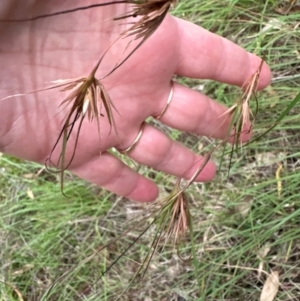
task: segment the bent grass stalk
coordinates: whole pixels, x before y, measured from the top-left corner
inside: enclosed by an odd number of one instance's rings
[[[102,79],[110,75],[131,57],[134,52],[154,33],[163,21],[171,6],[175,6],[177,0],[121,0],[119,1],[112,1],[105,3],[94,4],[86,6],[83,6],[71,9],[59,11],[47,14],[43,14],[28,18],[8,20],[0,20],[0,22],[7,22],[11,23],[35,21],[41,19],[62,15],[84,10],[118,4],[130,4],[134,7],[128,12],[123,14],[123,15],[112,18],[115,21],[139,17],[139,21],[128,23],[132,25],[123,32],[120,33],[119,38],[110,45],[105,52],[106,54],[111,47],[121,39],[132,36],[134,36],[133,40],[129,42],[125,50],[126,50],[131,43],[136,40],[142,39],[126,57],[118,62],[116,64],[110,72],[105,75]]]
[[[158,10],[168,2],[176,3],[176,0],[150,0],[152,1],[144,0],[117,0],[115,1],[111,1],[103,3],[98,3],[90,5],[77,7],[75,8],[64,10],[56,11],[52,13],[37,15],[32,17],[26,18],[8,20],[10,19],[0,19],[0,22],[12,23],[21,22],[29,22],[61,15],[73,13],[79,11],[87,10],[95,8],[100,7],[119,4],[132,4],[136,6],[132,11],[121,16],[113,18],[115,20],[138,16],[145,15]]]
[[[123,15],[112,18],[114,21],[132,18],[139,18],[139,21],[128,23],[132,25],[123,32],[121,32],[119,36],[105,51],[102,59],[111,48],[121,39],[127,38],[131,36],[134,36],[132,40],[126,45],[125,51],[133,41],[141,39],[141,40],[130,53],[116,63],[114,67],[104,76],[101,79],[105,78],[111,74],[130,58],[136,50],[142,46],[146,41],[157,29],[163,21],[172,5],[175,6],[177,0],[121,0],[119,1],[112,1],[105,3],[88,5],[66,10],[58,11],[52,13],[39,15],[29,18],[9,20],[0,20],[0,22],[7,22],[11,23],[35,21],[41,19],[72,13],[78,11],[86,10],[98,7],[101,7],[118,4],[130,4],[134,7],[128,12],[123,14]]]
[[[94,8],[107,6],[117,4],[124,4],[128,3],[128,0],[121,0],[119,1],[115,0],[117,1],[112,1],[104,3],[99,3],[86,6],[83,6],[71,9],[53,12],[54,13],[43,14],[32,17],[19,19],[5,20],[7,19],[0,19],[0,22],[12,23],[21,22],[26,22],[35,21],[41,19],[43,19],[56,16],[61,15],[72,13],[79,11],[88,10]]]

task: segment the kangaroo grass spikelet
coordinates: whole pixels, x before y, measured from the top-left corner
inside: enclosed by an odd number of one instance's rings
[[[105,113],[111,128],[113,128],[117,134],[117,131],[112,111],[112,109],[117,111],[109,95],[106,91],[103,85],[99,80],[95,78],[95,74],[99,66],[99,62],[94,68],[88,77],[74,80],[61,81],[65,83],[54,86],[48,89],[58,88],[62,88],[62,91],[74,90],[70,95],[61,102],[60,106],[71,106],[68,113],[63,121],[63,125],[59,135],[51,151],[49,156],[46,160],[46,165],[51,171],[51,166],[55,166],[61,175],[61,189],[63,192],[64,176],[64,172],[71,164],[75,156],[79,136],[83,121],[86,117],[91,122],[96,119],[99,136],[100,140],[100,116],[104,116],[101,111],[103,105]],[[78,129],[76,135],[74,147],[68,162],[66,162],[66,158],[67,144],[70,138],[72,132],[77,121],[79,122]],[[54,163],[51,157],[61,139],[62,141],[62,149],[59,156],[58,162]]]
[[[189,229],[190,221],[190,216],[187,198],[185,192],[183,191],[180,192],[180,185],[181,179],[178,179],[175,187],[174,191],[177,196],[171,199],[170,209],[171,213],[171,217],[168,229],[167,230],[167,234],[168,238],[174,236],[174,244],[177,245],[178,240],[186,234]]]
[[[231,123],[229,129],[229,133],[224,141],[228,141],[229,138],[233,138],[234,141],[232,145],[230,154],[229,167],[228,171],[230,170],[233,154],[235,150],[237,152],[242,144],[242,135],[250,132],[255,122],[256,116],[258,112],[258,100],[256,96],[257,89],[261,71],[264,61],[262,59],[258,68],[255,73],[251,75],[251,76],[243,86],[244,91],[242,95],[231,108],[230,108],[223,114],[220,116],[228,115],[231,119]],[[253,97],[256,105],[254,114],[250,108],[250,101]],[[225,151],[226,146],[225,145],[223,153],[221,157],[220,164],[222,164],[223,158]],[[248,126],[251,122],[251,126],[249,130],[245,130],[245,126]]]
[[[227,114],[232,117],[232,121],[231,125],[230,130],[234,129],[236,138],[235,143],[237,146],[241,141],[241,135],[243,131],[245,125],[249,124],[251,120],[251,127],[253,126],[258,110],[258,101],[256,95],[258,83],[260,76],[261,71],[263,64],[263,59],[261,62],[257,70],[247,81],[243,86],[244,90],[245,89],[242,95],[231,108],[226,111],[223,115]],[[252,97],[254,97],[256,104],[255,112],[253,113],[250,108],[249,102]]]
[[[127,30],[120,35],[127,36],[135,35],[135,39],[143,38],[146,39],[157,29],[164,19],[171,6],[171,5],[175,5],[176,0],[144,0],[139,1],[135,0],[128,1],[134,5],[133,10],[128,13],[118,17],[114,18],[114,20],[118,20],[133,17],[141,17],[138,21],[134,22],[132,26]]]

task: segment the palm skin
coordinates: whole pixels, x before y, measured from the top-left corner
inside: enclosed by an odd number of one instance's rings
[[[77,175],[118,194],[139,201],[150,201],[156,198],[158,193],[157,186],[151,181],[136,173],[107,151],[112,147],[125,148],[131,145],[139,130],[141,124],[147,117],[158,115],[164,108],[171,88],[170,81],[174,74],[196,78],[206,78],[241,86],[257,68],[260,63],[260,58],[248,53],[234,44],[186,21],[168,16],[156,33],[118,69],[110,76],[104,79],[103,83],[119,113],[114,112],[118,134],[111,130],[106,119],[101,117],[100,123],[101,131],[99,136],[96,123],[85,121],[81,131],[75,157],[69,169]],[[60,103],[69,94],[56,89],[3,99],[10,95],[32,91],[51,86],[52,80],[76,78],[87,76],[98,60],[103,52],[120,33],[120,26],[109,21],[100,22],[110,17],[124,13],[125,6],[100,8],[24,23],[0,23],[1,42],[0,46],[1,60],[0,98],[1,104],[0,135],[0,151],[25,159],[43,163],[50,153],[61,129],[63,119],[68,109],[59,107]],[[230,120],[220,116],[226,111],[225,107],[199,93],[175,83],[173,100],[161,120],[165,124],[183,131],[220,138],[226,137]],[[128,155],[136,161],[167,173],[188,178],[194,173],[201,158],[173,141],[153,127],[147,125],[138,144]],[[29,0],[20,8],[13,8],[13,1],[5,0],[0,7],[0,19],[16,19],[74,7],[82,5],[79,1],[53,1],[45,5]],[[128,41],[122,39],[108,54],[100,66],[97,76],[101,77],[107,73],[121,56]],[[196,180],[201,181],[211,180],[215,174],[215,165],[210,161]],[[271,75],[269,68],[264,63],[258,88],[263,88],[269,83]],[[76,129],[68,144],[68,154],[72,151],[75,139]],[[53,155],[54,161],[59,157],[60,149],[58,145]],[[95,2],[85,1],[85,5]]]

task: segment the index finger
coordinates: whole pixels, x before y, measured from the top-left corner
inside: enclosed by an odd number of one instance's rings
[[[179,37],[177,46],[178,52],[178,61],[176,73],[182,76],[202,79],[210,79],[225,83],[241,86],[245,83],[252,74],[256,72],[261,62],[261,58],[248,52],[239,46],[228,40],[210,32],[196,25],[178,18],[174,18],[177,24]],[[257,88],[262,89],[270,83],[271,77],[271,73],[270,69],[266,63],[264,63],[260,74],[260,79]]]

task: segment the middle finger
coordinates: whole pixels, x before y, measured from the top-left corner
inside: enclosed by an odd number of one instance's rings
[[[215,101],[203,94],[174,82],[174,88],[172,100],[164,113],[160,119],[164,123],[169,126],[178,130],[198,134],[196,135],[206,136],[219,139],[225,139],[228,137],[231,120],[226,112],[229,108]],[[165,108],[167,99],[157,108],[157,112],[161,112]],[[247,140],[250,136],[243,133],[243,140]]]

